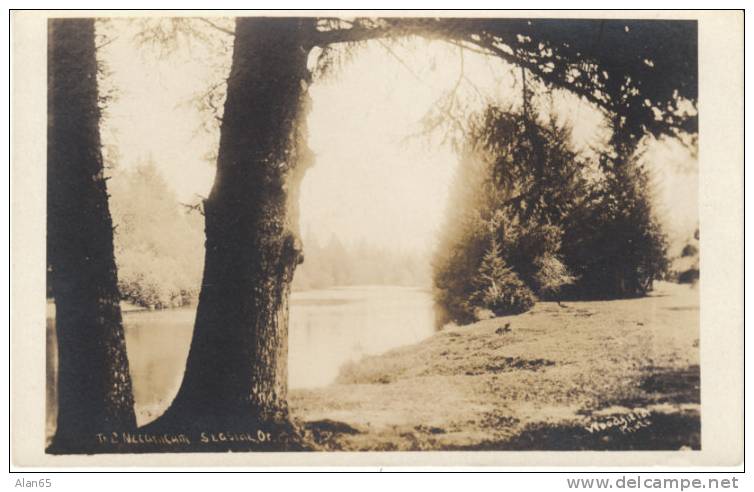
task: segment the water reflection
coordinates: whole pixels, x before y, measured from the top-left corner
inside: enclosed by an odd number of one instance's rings
[[[126,343],[131,373],[137,418],[137,422],[141,425],[155,419],[165,410],[177,393],[182,380],[191,340],[195,315],[195,307],[160,311],[143,311],[128,313],[124,316]]]
[[[338,288],[294,293],[291,298],[289,342],[289,387],[294,388],[308,388],[327,385],[334,381],[342,364],[368,355],[381,353],[396,347],[416,342],[433,334],[435,320],[431,295],[423,289],[387,286],[366,286]],[[195,307],[161,311],[134,311],[124,313],[126,341],[131,371],[138,425],[143,425],[160,415],[172,401],[180,385],[190,344],[195,314]],[[48,381],[48,434],[54,428],[56,405],[55,372],[56,351],[54,335],[54,310],[48,310],[47,335]]]
[[[430,293],[420,289],[386,286],[352,287],[294,293],[291,303],[289,346],[289,387],[294,388],[324,386],[334,381],[341,366],[348,361],[357,360],[365,355],[377,354],[396,347],[416,342],[432,334],[434,330],[434,312]]]

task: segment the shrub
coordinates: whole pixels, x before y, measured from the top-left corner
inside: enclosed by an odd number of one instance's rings
[[[688,244],[683,247],[681,254],[681,257],[692,257],[698,254],[698,249],[695,245],[691,244]]]
[[[541,224],[533,223],[523,227],[509,227],[506,236],[506,257],[511,265],[512,263],[524,282],[541,298],[555,298],[565,286],[575,283],[575,278],[562,260],[560,255],[563,232],[560,227],[550,224]]]
[[[118,259],[119,270],[118,272],[120,292],[123,299],[138,305],[152,309],[162,309],[178,307],[188,304],[194,300],[198,294],[199,283],[192,276],[196,274],[187,269],[179,259],[159,256],[145,248],[134,247],[120,252]]]
[[[506,263],[502,256],[499,244],[493,239],[486,254],[483,258],[476,277],[473,282],[474,290],[467,302],[472,309],[477,308],[488,309],[493,312],[496,316],[521,313],[531,309],[536,299],[532,291],[522,282],[518,276]]]
[[[698,268],[691,268],[678,274],[678,283],[696,284],[700,277],[700,272]]]
[[[577,279],[570,273],[563,261],[552,253],[547,253],[536,258],[534,262],[537,269],[534,278],[536,285],[536,289],[539,296],[547,299],[556,297],[562,290],[566,286],[573,285]]]
[[[699,280],[700,276],[699,263],[699,250],[698,246],[699,234],[698,228],[694,234],[693,238],[684,246],[679,257],[673,259],[670,271],[668,275],[668,279],[679,283],[692,284],[696,284]]]

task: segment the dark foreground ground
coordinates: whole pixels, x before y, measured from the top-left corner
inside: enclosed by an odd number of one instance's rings
[[[650,297],[628,300],[554,303],[541,302],[529,313],[483,321],[469,326],[447,328],[423,342],[345,366],[335,384],[322,389],[293,391],[290,396],[294,419],[305,429],[307,438],[323,450],[449,450],[462,449],[503,450],[656,449],[667,450],[700,449],[699,342],[699,311],[698,290],[685,285],[661,283]]]

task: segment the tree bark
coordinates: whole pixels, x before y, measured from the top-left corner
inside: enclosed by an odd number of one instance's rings
[[[58,408],[57,429],[49,452],[90,452],[96,448],[96,435],[134,429],[136,425],[131,384],[120,307],[113,248],[112,223],[109,211],[100,142],[94,19],[67,19],[49,21],[48,80],[48,171],[47,199],[48,263],[51,268],[52,289],[56,306],[56,329],[58,345]]]
[[[302,260],[297,221],[299,183],[310,157],[306,142],[305,115],[308,107],[307,88],[310,81],[307,59],[316,26],[311,19],[239,18],[236,23],[233,59],[223,117],[215,182],[205,205],[205,266],[193,337],[182,384],[171,408],[147,429],[187,432],[195,437],[212,433],[266,435],[259,444],[276,448],[292,448],[298,439],[289,419],[287,400],[288,301],[294,269]]]

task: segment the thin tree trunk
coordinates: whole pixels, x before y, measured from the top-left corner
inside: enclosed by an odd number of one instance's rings
[[[58,344],[58,407],[57,430],[49,452],[90,452],[96,449],[96,435],[135,429],[136,425],[130,376],[120,309],[116,267],[114,259],[112,222],[110,217],[100,144],[94,19],[68,19],[49,21],[48,82],[48,261],[51,268],[52,289],[56,306],[56,329]]]
[[[299,182],[310,156],[305,141],[305,115],[308,105],[307,87],[310,81],[307,59],[315,24],[308,19],[240,18],[236,23],[234,51],[222,124],[216,175],[212,191],[205,203],[206,251],[204,273],[193,337],[182,384],[176,398],[165,414],[146,429],[187,432],[196,439],[216,433],[264,436],[258,444],[278,448],[295,446],[296,434],[289,421],[287,398],[288,301],[294,269],[302,260],[298,237],[297,208]]]

